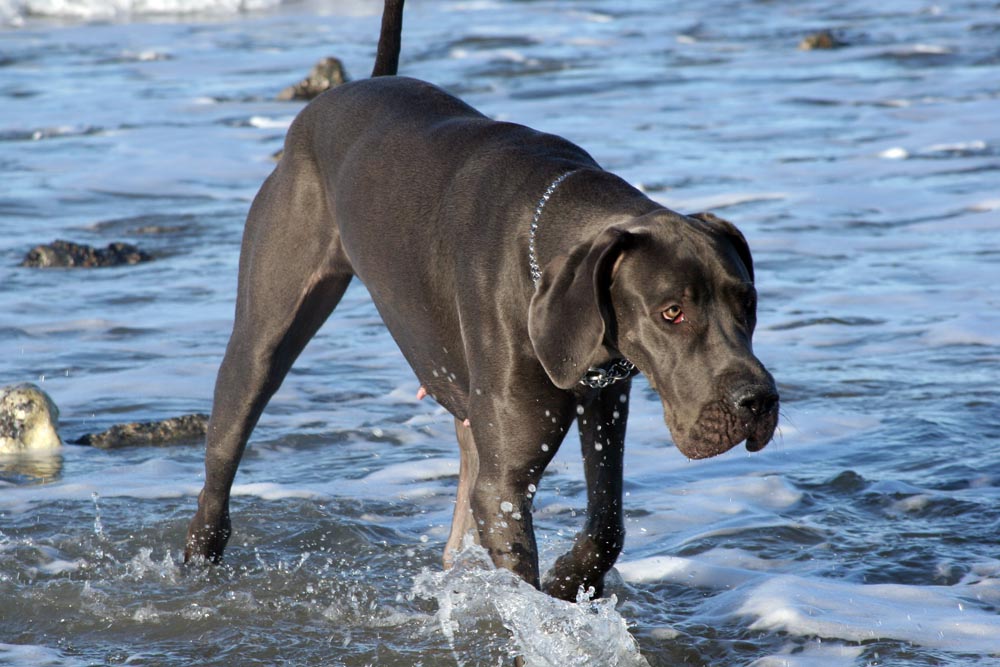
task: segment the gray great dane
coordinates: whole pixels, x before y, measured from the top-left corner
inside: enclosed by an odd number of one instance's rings
[[[243,235],[234,328],[217,379],[207,441],[205,484],[187,534],[185,558],[219,561],[231,532],[228,501],[237,468],[252,429],[298,355],[334,309],[355,275],[365,284],[385,324],[422,384],[421,388],[454,416],[460,455],[460,477],[445,566],[468,532],[487,549],[494,562],[557,597],[574,600],[580,587],[602,592],[604,575],[614,563],[623,545],[622,464],[631,377],[641,371],[662,400],[665,421],[676,445],[689,458],[711,457],[744,442],[749,451],[761,450],[771,439],[778,420],[778,395],[773,378],[751,351],[756,312],[753,264],[748,244],[735,226],[711,214],[682,215],[653,202],[568,140],[512,123],[493,121],[430,83],[397,76],[403,0],[386,0],[373,77],[327,91],[302,110],[288,131],[283,156],[253,202]],[[586,524],[570,550],[541,581],[530,509],[537,484],[575,418],[581,438],[588,492]]]

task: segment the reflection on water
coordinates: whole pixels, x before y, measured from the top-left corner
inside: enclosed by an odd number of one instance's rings
[[[59,452],[27,452],[18,454],[0,454],[0,483],[25,484],[37,484],[55,481],[61,477],[63,466],[63,455]]]

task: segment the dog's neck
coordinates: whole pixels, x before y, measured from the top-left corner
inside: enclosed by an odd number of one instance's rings
[[[530,225],[529,232],[529,241],[528,245],[530,273],[536,290],[541,278],[541,269],[537,260],[536,240],[537,232],[544,209],[546,204],[552,195],[562,182],[571,175],[581,170],[575,169],[563,173],[550,183],[539,200],[535,208],[533,218]]]
[[[593,389],[602,389],[632,376],[636,371],[636,367],[629,359],[620,358],[611,360],[602,366],[590,367],[578,383]],[[529,241],[528,245],[530,274],[537,290],[541,277],[541,270],[537,257],[536,238],[542,216],[545,206],[555,191],[567,178],[582,169],[574,169],[563,173],[550,183],[536,205],[529,230]]]

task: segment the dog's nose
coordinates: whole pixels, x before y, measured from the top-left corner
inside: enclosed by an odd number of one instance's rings
[[[737,409],[749,411],[754,417],[758,417],[769,414],[779,402],[779,397],[773,387],[762,385],[747,385],[737,389],[733,394],[734,402]]]

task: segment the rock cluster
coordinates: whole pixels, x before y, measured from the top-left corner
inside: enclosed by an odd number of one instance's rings
[[[85,435],[71,442],[74,444],[87,445],[103,449],[112,449],[135,446],[159,446],[196,443],[204,439],[207,430],[208,414],[190,414],[152,422],[135,422],[116,425],[103,432]]]
[[[811,50],[834,49],[847,46],[847,42],[830,30],[822,30],[806,36],[799,44],[799,49],[804,50]]]
[[[153,260],[152,256],[131,244],[119,242],[112,243],[102,249],[63,240],[57,240],[52,243],[40,245],[29,251],[21,263],[23,267],[46,268],[60,267],[65,268],[91,268],[130,265]]]
[[[342,84],[348,81],[342,62],[334,57],[327,57],[322,59],[312,68],[307,77],[298,83],[283,90],[277,96],[277,100],[311,100],[328,89]]]

